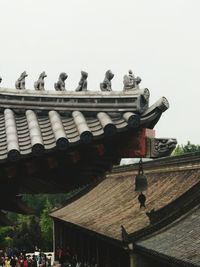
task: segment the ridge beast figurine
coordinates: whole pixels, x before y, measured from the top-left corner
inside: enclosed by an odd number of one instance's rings
[[[54,87],[56,91],[63,91],[67,90],[65,88],[65,81],[68,77],[68,76],[65,72],[61,72],[63,73],[60,73],[58,81],[54,84]]]
[[[26,89],[25,86],[25,79],[28,75],[25,70],[24,72],[22,72],[20,76],[17,80],[15,84],[15,88],[19,90],[23,90]]]
[[[78,86],[75,91],[77,92],[80,91],[87,91],[87,81],[88,73],[84,71],[81,71],[81,78],[79,82]]]
[[[108,70],[105,74],[105,77],[102,83],[100,83],[100,87],[101,91],[112,91],[111,79],[112,80],[114,76],[114,74],[110,71],[112,70]]]
[[[45,82],[44,84],[44,78],[47,77],[46,73],[44,72],[42,72],[39,77],[38,79],[34,84],[35,91],[36,90],[42,91],[46,89],[44,87]]]
[[[129,72],[129,74],[124,76],[124,81],[123,79],[124,87],[124,91],[134,89],[139,89],[139,85],[142,80],[141,79],[139,76],[135,77],[132,71],[132,70],[127,71]]]

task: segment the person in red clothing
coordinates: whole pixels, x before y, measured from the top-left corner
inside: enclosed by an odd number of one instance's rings
[[[26,257],[25,256],[23,263],[23,267],[28,267],[28,261]]]
[[[19,258],[20,266],[23,267],[24,267],[24,263],[23,265],[24,261],[24,257],[22,253],[21,252]]]
[[[60,264],[62,265],[64,263],[65,259],[65,254],[63,248],[59,248],[58,253],[58,259]]]

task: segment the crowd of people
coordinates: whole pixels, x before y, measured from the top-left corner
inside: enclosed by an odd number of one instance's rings
[[[49,263],[45,254],[40,251],[33,253],[35,254],[30,255],[25,253],[25,251],[21,251],[15,250],[11,248],[9,248],[5,251],[0,251],[0,267],[46,267],[50,264]]]
[[[65,249],[63,248],[57,248],[56,253],[56,259],[58,260],[59,266],[55,266],[58,267],[96,267],[98,266],[94,258],[89,259],[91,260],[85,259],[84,260],[81,256],[80,258],[76,253],[73,253],[71,249],[70,249],[68,245]]]
[[[0,267],[50,267],[51,265],[51,259],[47,258],[47,256],[39,250],[35,250],[35,252],[33,253],[27,253],[24,251],[20,251],[15,249],[9,248],[5,251],[1,251],[0,249]],[[87,260],[77,256],[77,254],[72,252],[69,247],[64,248],[66,249],[60,248],[59,247],[56,251],[56,260],[53,265],[55,266],[53,267],[97,267],[97,265],[94,259],[94,258]]]

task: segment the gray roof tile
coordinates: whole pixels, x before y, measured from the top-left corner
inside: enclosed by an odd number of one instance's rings
[[[9,109],[5,109],[4,113],[5,119],[5,129],[7,141],[7,147],[8,153],[14,151],[18,151],[19,153],[19,148],[18,137],[16,124],[15,117],[13,111]]]
[[[66,116],[54,110],[49,111],[47,115],[42,115],[38,114],[33,110],[24,111],[24,114],[17,115],[10,109],[5,109],[4,114],[0,114],[0,160],[7,158],[7,153],[13,152],[23,155],[28,155],[32,152],[46,149],[47,151],[56,147],[61,148],[67,148],[68,146],[78,144],[80,140],[84,142],[88,142],[95,138],[101,138],[105,135],[114,134],[118,131],[122,130],[126,130],[127,124],[126,120],[123,117],[123,113],[119,113],[118,117],[113,118],[108,113],[102,112],[97,113],[96,116],[89,117],[78,111],[72,112],[71,117],[68,113]]]
[[[200,229],[200,206],[197,206],[191,211],[186,215],[180,218],[168,226],[141,241],[137,242],[137,245],[142,248],[146,249],[149,253],[153,254],[154,252],[159,253],[161,257],[165,256],[177,259],[181,261],[193,264],[200,266],[200,239],[199,235]]]
[[[15,90],[11,92],[13,98],[11,103],[6,91],[1,95],[3,103],[0,110],[0,161],[9,158],[15,160],[15,156],[19,159],[20,155],[27,156],[31,153],[36,155],[41,153],[45,150],[49,151],[56,148],[61,149],[66,149],[71,146],[78,145],[80,142],[87,143],[103,138],[106,136],[110,136],[122,131],[126,131],[130,128],[145,127],[153,128],[164,110],[168,108],[163,99],[161,99],[148,109],[148,104],[137,114],[128,110],[138,110],[129,103],[121,108],[121,104],[112,103],[112,97],[116,98],[116,94],[111,95],[107,103],[105,97],[101,96],[98,105],[102,104],[104,108],[100,109],[100,105],[97,109],[95,104],[84,96],[82,100],[81,95],[75,97],[76,103],[72,101],[72,98],[67,95],[67,99],[71,101],[72,106],[61,106],[57,109],[58,102],[54,103],[52,97],[50,106],[45,102],[46,98],[42,96],[34,96],[32,100],[28,92],[26,97],[27,102],[22,99],[18,99]],[[143,93],[143,89],[138,94],[139,99]],[[93,93],[89,93],[93,98],[97,97]],[[128,97],[123,93],[121,97]],[[13,100],[16,99],[16,106]],[[20,97],[23,97],[23,91]],[[13,108],[5,108],[11,106]],[[91,105],[88,105],[88,100]],[[115,105],[114,110],[112,105]],[[107,106],[106,111],[104,106]],[[29,104],[31,100],[32,105]],[[6,98],[3,98],[4,94]],[[84,100],[86,100],[86,106]]]

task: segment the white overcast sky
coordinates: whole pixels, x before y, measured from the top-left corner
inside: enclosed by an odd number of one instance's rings
[[[82,0],[0,0],[0,75],[3,79],[1,86],[12,88],[20,73],[25,70],[28,72],[27,83],[27,88],[33,88],[33,83],[44,69],[47,74],[45,89],[53,89],[53,85],[60,72],[66,71],[69,76],[65,87],[71,90],[76,88],[80,77],[80,70],[85,70],[89,73],[88,82],[88,89],[97,90],[106,70],[111,69],[115,75],[113,82],[113,90],[122,90],[124,74],[130,69],[142,78],[141,87],[149,88],[151,95],[150,102],[152,104],[163,95],[170,101],[170,109],[164,113],[155,128],[157,137],[175,137],[180,144],[185,144],[189,139],[192,143],[200,144],[199,108],[200,98],[199,74],[200,70],[200,0]]]

